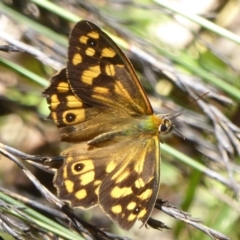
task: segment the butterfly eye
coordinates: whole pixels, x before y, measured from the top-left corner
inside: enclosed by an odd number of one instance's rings
[[[74,169],[76,172],[80,172],[84,167],[84,164],[80,163],[76,163],[78,164],[75,164]]]
[[[162,133],[166,134],[167,133],[171,131],[173,127],[173,126],[172,122],[168,119],[163,119],[163,123],[159,126],[159,132]]]
[[[87,41],[87,45],[92,46],[90,47],[95,47],[97,45],[97,41],[95,39],[89,38]]]
[[[67,122],[71,123],[71,122],[75,121],[76,117],[76,115],[72,113],[68,113],[66,116],[66,118]]]

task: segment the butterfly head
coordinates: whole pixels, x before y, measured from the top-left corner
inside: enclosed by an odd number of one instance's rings
[[[177,112],[173,114],[164,114],[164,115],[162,114],[156,115],[160,118],[162,118],[162,123],[160,124],[158,130],[159,128],[159,133],[165,134],[169,133],[172,129],[178,133],[184,140],[186,138],[176,129],[174,124],[173,124],[171,120],[176,118],[182,114],[183,112],[184,111],[180,111],[178,112]]]
[[[174,126],[169,118],[165,117],[164,117],[162,122],[159,126],[159,133],[166,134],[170,132],[173,128]]]

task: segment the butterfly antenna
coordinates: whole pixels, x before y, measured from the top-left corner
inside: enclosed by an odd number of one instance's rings
[[[183,113],[183,111],[191,105],[195,103],[199,100],[204,98],[204,97],[210,93],[211,92],[206,92],[202,94],[203,95],[197,96],[199,97],[195,99],[184,107],[185,108],[182,108],[179,112]]]
[[[159,116],[164,115],[164,117],[169,117],[167,118],[171,120],[174,119],[183,113],[185,109],[186,109],[191,105],[195,103],[199,100],[204,98],[205,96],[209,94],[209,92],[207,92],[203,94],[202,95],[195,99],[191,102],[188,104],[183,108],[177,112],[173,114],[172,113],[166,114],[159,114]]]

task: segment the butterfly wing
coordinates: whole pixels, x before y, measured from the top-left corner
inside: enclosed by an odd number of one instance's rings
[[[99,27],[88,21],[83,20],[77,23],[70,34],[67,69],[67,77],[72,90],[76,96],[84,102],[96,106],[111,109],[113,109],[120,114],[136,115],[151,114],[153,113],[152,108],[140,83],[130,62],[118,46],[113,42],[111,38],[104,33]]]
[[[119,224],[122,228],[127,229],[131,228],[136,221],[141,220],[144,224],[149,217],[153,208],[158,193],[159,185],[159,170],[160,162],[158,137],[147,138],[139,136],[138,142],[133,138],[123,141],[120,139],[113,143],[104,143],[104,148],[100,145],[91,149],[86,143],[77,144],[66,150],[62,154],[65,158],[65,163],[58,171],[54,179],[54,183],[58,191],[59,198],[69,202],[74,207],[89,208],[99,203],[102,208],[111,219]]]
[[[153,113],[151,106],[137,77],[131,64],[127,58],[114,42],[99,28],[95,25],[87,21],[80,21],[73,29],[70,36],[69,49],[69,57],[67,67],[63,69],[51,79],[51,85],[46,89],[44,93],[47,97],[51,112],[50,116],[60,128],[70,126],[74,127],[68,128],[67,133],[61,135],[61,140],[69,142],[75,142],[88,141],[103,133],[115,131],[122,128],[126,122],[129,122],[129,118],[145,115],[149,115]],[[97,76],[93,77],[95,68],[102,69]],[[95,53],[91,55],[91,51]]]

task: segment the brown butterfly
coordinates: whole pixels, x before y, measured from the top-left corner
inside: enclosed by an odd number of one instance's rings
[[[130,62],[121,50],[107,34],[94,24],[88,21],[80,21],[75,26],[70,35],[67,66],[53,77],[50,85],[45,91],[51,112],[50,116],[56,123],[58,127],[66,129],[66,133],[62,134],[60,140],[75,143],[61,154],[65,159],[63,164],[56,174],[54,180],[54,184],[57,189],[59,197],[74,207],[78,207],[86,209],[99,204],[105,213],[122,228],[129,229],[138,220],[146,223],[152,211],[157,197],[160,184],[160,134],[169,132],[173,126],[171,122],[166,116],[153,114],[153,110]]]

